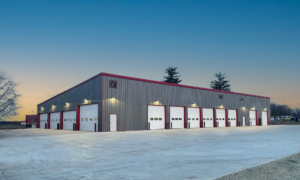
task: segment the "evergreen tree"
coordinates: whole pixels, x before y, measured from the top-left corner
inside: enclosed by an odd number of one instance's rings
[[[230,81],[229,80],[225,80],[226,76],[227,78],[226,73],[222,74],[221,72],[217,73],[216,72],[215,76],[217,79],[218,80],[211,81],[210,87],[213,89],[219,90],[230,91],[231,91],[231,85],[229,83]]]
[[[165,72],[166,74],[167,72],[168,76],[164,76],[164,80],[163,81],[168,83],[172,83],[179,84],[182,80],[179,79],[180,75],[177,75],[180,73],[176,71],[177,69],[177,67],[170,67],[166,69]]]

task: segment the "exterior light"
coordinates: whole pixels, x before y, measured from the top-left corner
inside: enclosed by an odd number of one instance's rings
[[[55,107],[55,105],[52,105],[52,107]]]
[[[116,99],[113,97],[111,97],[111,99]]]
[[[84,101],[87,101],[87,99],[84,99]]]
[[[67,103],[66,101],[66,105],[69,105],[68,101]]]

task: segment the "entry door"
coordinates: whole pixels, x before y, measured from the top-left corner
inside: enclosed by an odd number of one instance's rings
[[[216,123],[217,121],[219,123],[219,127],[226,127],[225,118],[225,109],[216,109]]]
[[[110,131],[117,131],[117,115],[115,114],[110,114]]]
[[[268,125],[267,118],[268,120],[267,113],[266,111],[262,111],[262,125]]]
[[[161,106],[149,105],[148,108],[148,124],[150,124],[150,130],[159,129],[165,129],[165,106]]]
[[[73,124],[76,123],[76,111],[69,111],[67,112],[63,112],[63,129],[66,130],[73,130]]]
[[[50,129],[57,129],[57,124],[60,123],[60,113],[59,112],[57,113],[50,113]]]
[[[85,131],[95,131],[95,123],[96,125],[96,131],[98,131],[98,104],[93,104],[91,105],[86,105],[80,106],[80,130]]]
[[[184,107],[172,107],[171,105],[170,110],[170,121],[172,125],[172,129],[180,128],[184,128]]]
[[[40,127],[41,129],[45,129],[45,124],[47,123],[48,119],[48,115],[46,114],[40,114]]]
[[[203,108],[203,122],[205,122],[205,128],[214,127],[213,124],[213,109],[209,108]]]
[[[190,107],[186,110],[188,110],[188,121],[190,125],[190,128],[200,128],[200,108],[192,108]]]
[[[237,112],[236,114],[236,110],[228,110],[228,122],[230,122],[230,127],[236,127],[236,118],[237,120],[236,116]]]
[[[255,126],[256,126],[256,111],[249,111],[250,125]]]

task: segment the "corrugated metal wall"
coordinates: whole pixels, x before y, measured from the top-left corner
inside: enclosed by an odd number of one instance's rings
[[[101,98],[101,76],[99,76],[86,82],[70,90],[41,104],[37,106],[37,110],[38,114],[42,113],[55,112],[64,111],[77,110],[78,105],[86,103],[83,100],[86,99],[90,100],[89,103],[99,103],[98,110],[98,122],[100,122],[101,102],[100,104]],[[70,105],[66,105],[66,102],[70,103],[68,104]],[[99,125],[99,130],[100,128],[100,123],[98,123]],[[53,108],[52,105],[56,105]],[[79,119],[77,116],[77,120]]]
[[[241,95],[196,89],[152,83],[108,76],[103,76],[102,79],[103,83],[102,87],[103,95],[103,131],[109,131],[109,114],[118,114],[118,131],[133,130],[144,130],[148,129],[147,118],[147,104],[156,104],[166,105],[167,122],[169,122],[169,106],[186,106],[184,107],[192,106],[192,104],[196,102],[196,106],[203,108],[204,107],[217,108],[222,105],[227,109],[238,109],[238,119],[241,123],[244,115],[246,120],[246,125],[250,125],[249,118],[249,110],[254,107],[257,112],[257,118],[260,118],[262,115],[261,111],[265,108],[270,109],[270,99],[250,96]],[[116,80],[118,83],[118,89],[109,88],[109,80]],[[223,99],[219,99],[219,95],[223,95]],[[241,97],[243,97],[244,101],[240,101]],[[159,101],[159,103],[155,103],[155,101]],[[241,108],[245,106],[245,109]],[[270,119],[270,112],[269,117]]]

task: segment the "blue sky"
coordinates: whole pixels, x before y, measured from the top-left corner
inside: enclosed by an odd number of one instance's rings
[[[105,72],[162,81],[165,67],[176,66],[182,76],[182,84],[204,87],[209,87],[209,82],[214,79],[214,73],[219,72],[227,73],[228,77],[231,82],[233,91],[266,96],[270,96],[272,101],[279,103],[285,103],[295,108],[300,108],[299,78],[300,52],[300,1],[212,1],[92,1],[26,1],[0,1],[0,70],[5,71],[20,83],[19,91],[23,96],[20,101],[23,107],[19,115],[13,120],[21,120],[25,118],[25,114],[35,113],[37,104],[52,96],[77,84],[100,72]]]

